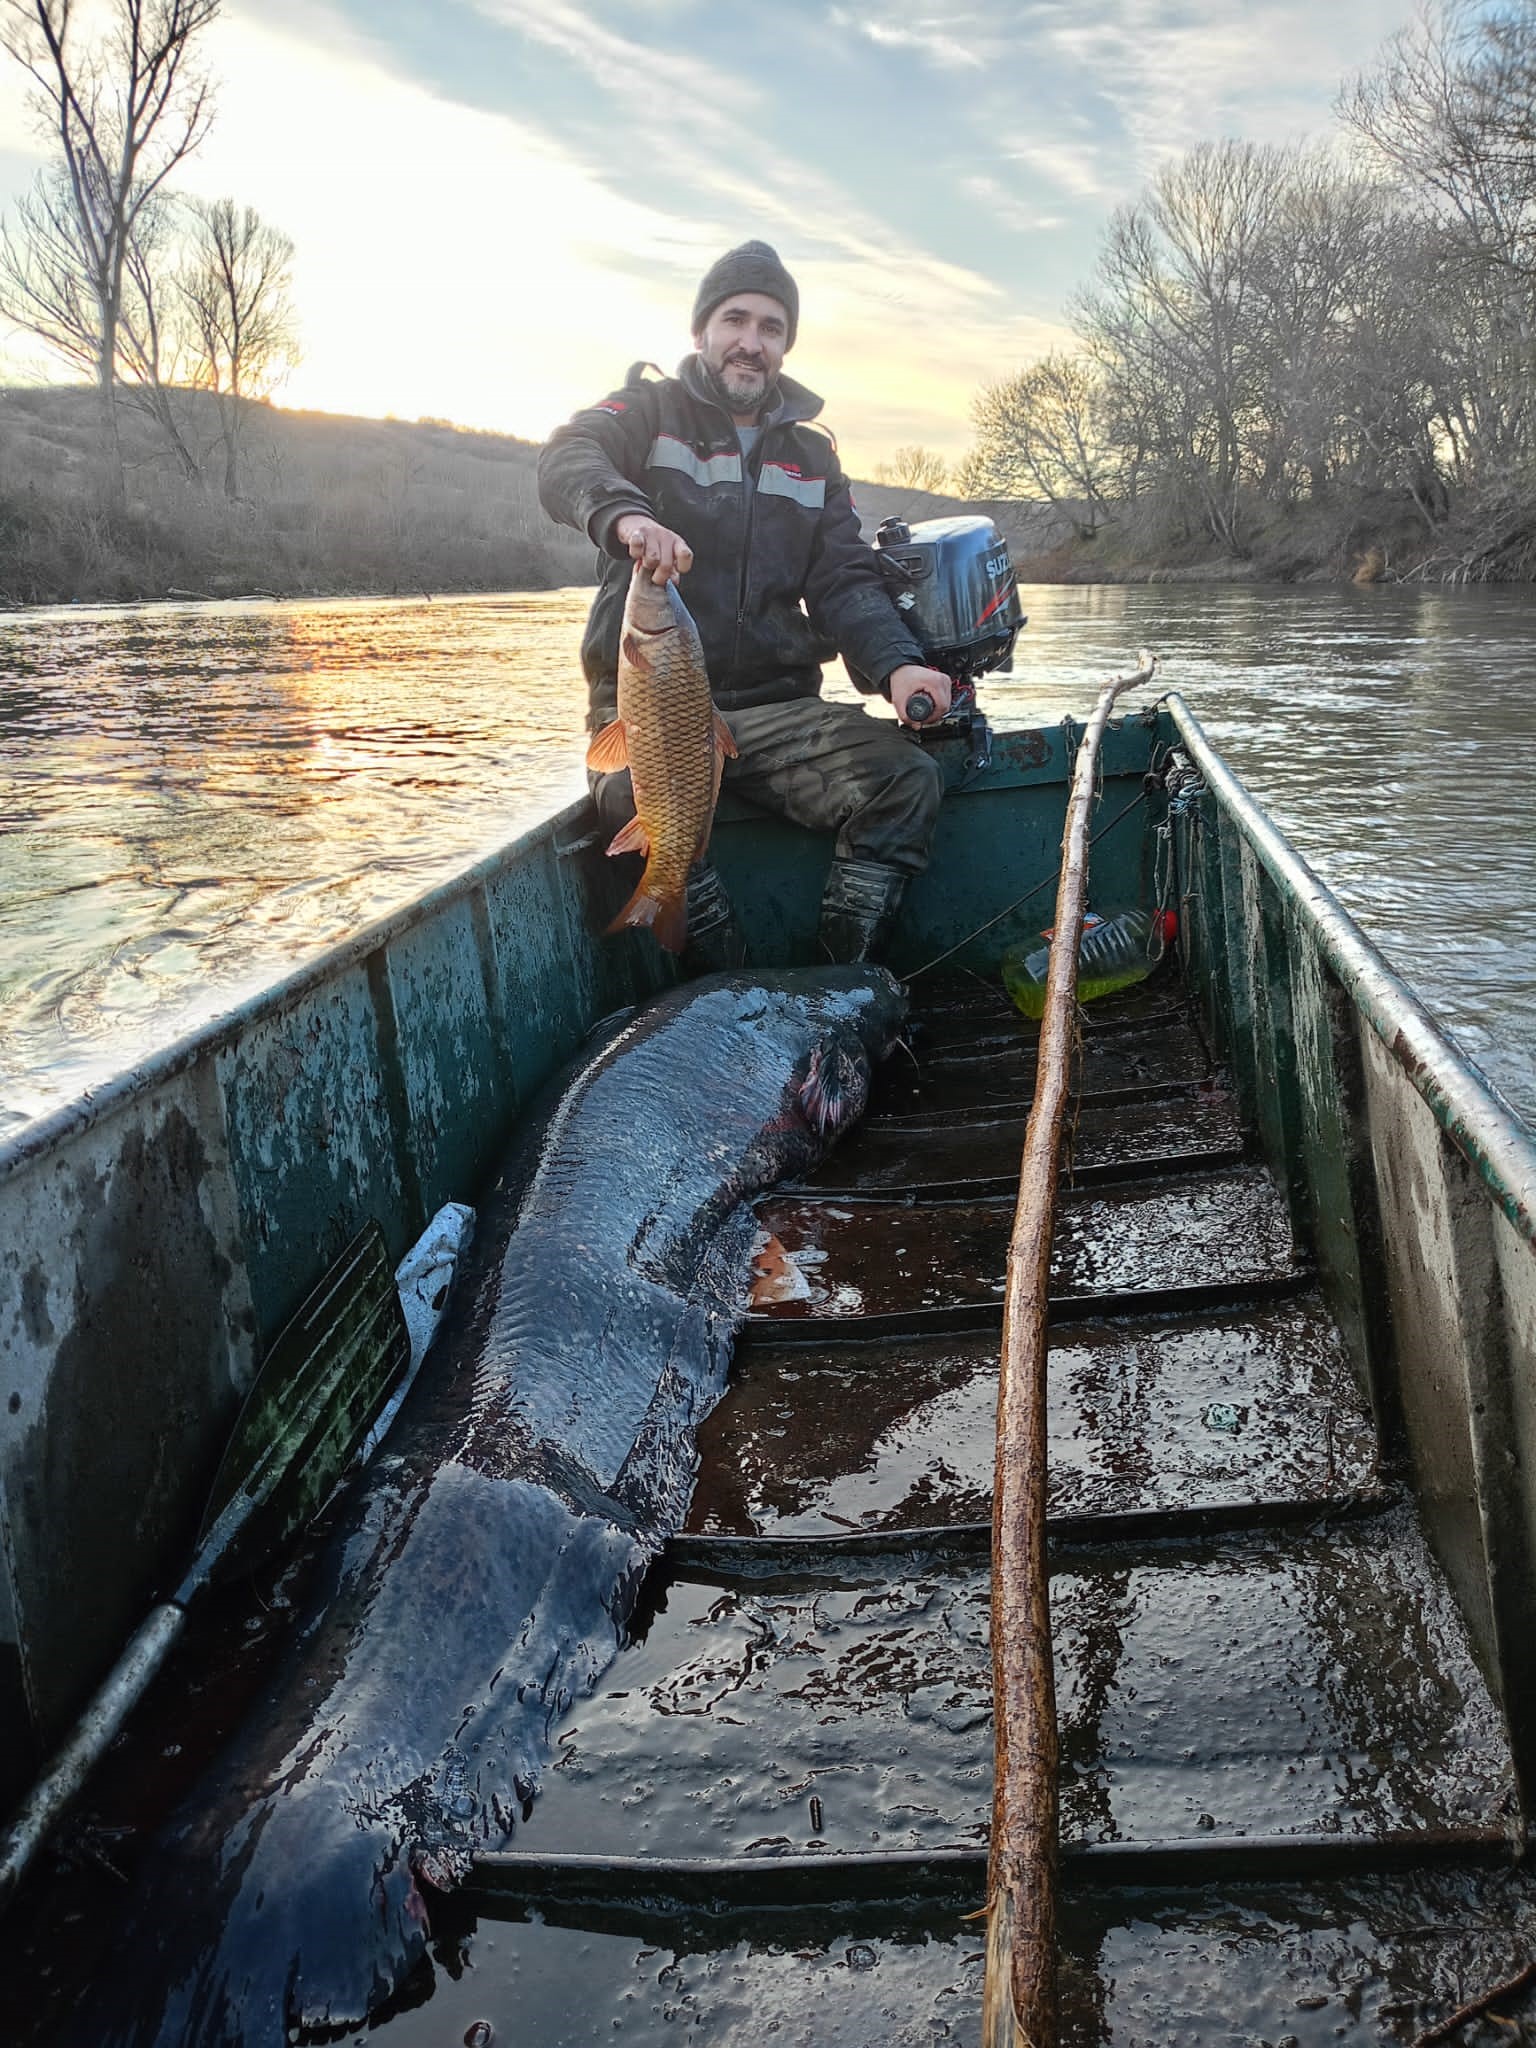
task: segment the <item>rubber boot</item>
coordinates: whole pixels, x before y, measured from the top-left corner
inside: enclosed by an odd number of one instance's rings
[[[823,895],[818,933],[818,957],[842,964],[880,961],[884,957],[910,877],[906,871],[882,863],[842,858],[832,863]]]
[[[745,942],[732,903],[715,868],[706,862],[691,868],[686,889],[687,939],[680,963],[683,973],[691,978],[710,973],[730,971],[744,966],[746,955]]]

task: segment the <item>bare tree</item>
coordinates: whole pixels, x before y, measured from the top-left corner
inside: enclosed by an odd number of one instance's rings
[[[1263,372],[1246,435],[1252,480],[1263,496],[1287,509],[1303,496],[1320,501],[1352,466],[1359,452],[1351,415],[1361,326],[1368,309],[1379,306],[1385,274],[1407,245],[1396,229],[1394,199],[1379,179],[1351,174],[1332,152],[1319,148],[1288,153],[1277,165],[1277,190],[1268,233],[1255,248],[1254,348]]]
[[[105,481],[110,505],[120,508],[125,493],[115,403],[120,328],[131,252],[145,211],[172,171],[200,142],[213,115],[210,82],[189,63],[189,48],[218,12],[220,0],[110,0],[110,26],[100,38],[87,44],[78,32],[72,0],[0,0],[0,45],[22,64],[35,83],[37,109],[60,146],[62,181],[74,218],[73,244],[80,268],[78,296],[93,312],[96,341],[94,374],[100,398]]]
[[[1341,116],[1374,155],[1398,173],[1457,238],[1469,261],[1511,269],[1528,283],[1536,278],[1536,6],[1522,0],[1493,12],[1464,0],[1441,0],[1391,40],[1378,71],[1357,79],[1341,98]]]
[[[1200,147],[1161,170],[1143,199],[1113,216],[1099,261],[1097,284],[1079,305],[1079,320],[1118,394],[1113,403],[1145,421],[1166,476],[1197,496],[1208,531],[1233,553],[1241,553],[1239,501],[1248,418],[1263,382],[1264,366],[1255,319],[1258,255],[1271,229],[1284,166],[1282,152],[1226,141]]]
[[[99,312],[86,275],[79,223],[69,182],[62,172],[42,172],[17,204],[0,246],[0,309],[12,322],[45,342],[52,351],[88,378],[95,378],[99,362]]]
[[[15,210],[15,230],[0,237],[0,310],[91,381],[98,377],[101,346],[99,308],[89,284],[89,261],[69,181],[61,171],[42,172]],[[164,275],[174,242],[172,210],[158,193],[140,210],[125,252],[114,356],[114,381],[117,392],[158,427],[184,478],[198,476],[199,464],[189,445],[173,389],[181,367],[173,307],[168,324]]]
[[[1477,536],[1468,573],[1486,574],[1485,563],[1527,554],[1536,513],[1536,6],[1529,0],[1482,8],[1463,0],[1439,0],[1393,41],[1376,73],[1357,80],[1342,99],[1341,112],[1371,161],[1394,175],[1420,219],[1412,368],[1430,391],[1431,498],[1455,494]],[[1482,518],[1487,507],[1507,546]]]
[[[1015,376],[983,389],[972,407],[977,439],[962,471],[965,490],[982,497],[1007,500],[1046,499],[1072,520],[1081,538],[1090,539],[1110,513],[1119,465],[1104,427],[1102,383],[1090,358],[1056,352]]]
[[[1350,546],[1361,523],[1388,533],[1412,510],[1437,573],[1471,577],[1527,573],[1536,559],[1536,0],[1427,0],[1417,23],[1391,42],[1378,69],[1348,90],[1340,107],[1357,147],[1353,164],[1337,150],[1209,143],[1164,166],[1137,200],[1112,216],[1089,287],[1071,309],[1081,345],[985,389],[976,400],[977,443],[959,474],[962,489],[1050,499],[1090,535],[1104,518],[1135,507],[1137,544],[1212,540],[1241,556],[1260,538],[1272,560]]]
[[[942,492],[949,479],[949,467],[938,453],[919,444],[896,447],[890,458],[876,466],[873,480],[884,485],[932,493]]]
[[[212,393],[218,406],[225,459],[224,490],[231,500],[239,495],[239,463],[246,408],[252,400],[267,396],[297,359],[296,320],[290,293],[294,249],[291,240],[249,208],[223,198],[215,202],[189,202],[193,230],[190,251],[176,281],[192,334],[192,382]]]

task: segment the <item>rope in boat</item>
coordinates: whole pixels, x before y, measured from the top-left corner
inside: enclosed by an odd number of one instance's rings
[[[1068,807],[1034,1089],[1021,1162],[1019,1195],[1008,1252],[999,1384],[992,1541],[992,1648],[996,1760],[990,1846],[982,2036],[984,2048],[1053,2048],[1056,2041],[1056,1896],[1059,1752],[1046,1561],[1047,1472],[1046,1331],[1050,1258],[1075,1028],[1078,952],[1087,895],[1088,825],[1102,733],[1119,692],[1152,679],[1156,660],[1143,651],[1139,671],[1105,685],[1078,750]]]

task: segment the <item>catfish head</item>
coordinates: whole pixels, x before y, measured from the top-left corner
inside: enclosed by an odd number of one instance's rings
[[[816,972],[814,979],[819,986],[814,1001],[821,1036],[812,1051],[799,1089],[801,1107],[811,1127],[824,1136],[835,1136],[862,1115],[868,1104],[872,1064],[886,1057],[895,1045],[907,1008],[906,991],[893,975],[879,966],[830,967]]]

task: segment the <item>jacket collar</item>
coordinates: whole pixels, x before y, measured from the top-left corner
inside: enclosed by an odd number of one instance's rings
[[[814,419],[823,410],[823,399],[793,379],[781,374],[770,390],[758,423],[765,427]],[[678,379],[693,398],[717,408],[729,418],[705,371],[700,356],[695,351],[684,358],[678,369]]]

